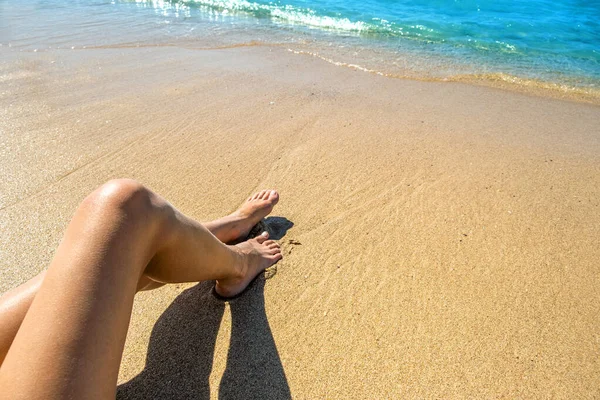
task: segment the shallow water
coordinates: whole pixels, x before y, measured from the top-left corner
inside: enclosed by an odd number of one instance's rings
[[[194,47],[209,47],[247,43],[283,44],[292,51],[314,55],[339,65],[350,65],[388,75],[442,79],[470,76],[484,77],[509,81],[534,80],[569,88],[596,90],[600,89],[600,1],[551,0],[534,0],[526,2],[512,0],[446,1],[350,0],[289,0],[273,2],[237,0],[188,0],[178,1],[144,0],[82,1],[44,0],[22,4],[15,2],[0,2],[0,44],[28,51],[42,51],[48,48],[76,48],[98,46],[176,44]]]

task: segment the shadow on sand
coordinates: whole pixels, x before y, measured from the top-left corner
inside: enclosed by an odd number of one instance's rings
[[[209,377],[211,372],[216,339],[225,309],[225,303],[216,299],[211,292],[214,282],[203,282],[182,292],[159,318],[152,331],[145,368],[139,375],[117,388],[117,399],[210,399]],[[229,302],[232,320],[231,336],[226,368],[220,382],[219,399],[291,399],[290,390],[266,315],[264,299],[265,280],[261,275],[243,296]],[[285,218],[271,216],[277,220],[265,220],[273,237],[281,238],[293,224]],[[273,230],[272,222],[277,222]]]
[[[288,230],[294,226],[293,222],[283,217],[271,216],[263,220],[264,224],[265,224],[270,235],[270,239],[279,240],[283,238],[286,234]]]

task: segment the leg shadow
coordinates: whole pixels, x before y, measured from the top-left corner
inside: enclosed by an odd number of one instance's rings
[[[278,399],[291,399],[291,393],[266,315],[264,300],[264,289],[265,281],[263,277],[259,277],[253,286],[240,298],[229,302],[232,316],[232,326],[230,346],[228,354],[226,369],[221,380],[219,392],[219,399],[223,400],[238,399],[259,399],[263,400]]]
[[[291,399],[291,393],[267,318],[265,309],[264,294],[265,276],[261,275],[242,297],[229,302],[232,318],[232,328],[226,368],[220,383],[219,394],[219,400],[243,399],[274,400]],[[294,223],[283,217],[272,216],[262,220],[249,233],[248,238],[254,237],[265,231],[269,232],[270,239],[281,240]]]
[[[166,400],[185,399],[210,399],[209,378],[211,372],[216,339],[224,311],[224,304],[213,297],[211,293],[213,282],[203,282],[182,292],[159,318],[152,331],[145,368],[141,373],[130,381],[117,387],[117,399],[162,399]]]

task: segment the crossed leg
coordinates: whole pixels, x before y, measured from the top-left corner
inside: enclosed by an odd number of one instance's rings
[[[257,274],[281,258],[280,246],[263,236],[232,246],[225,245],[219,239],[232,240],[248,231],[252,225],[269,212],[278,199],[276,193],[271,191],[258,193],[232,215],[204,226],[182,215],[163,199],[137,183],[129,180],[116,180],[104,185],[85,199],[76,212],[45,276],[41,275],[24,286],[21,299],[28,298],[32,300],[0,368],[0,398],[114,398],[118,371],[134,297],[137,290],[163,283],[216,280],[218,293],[229,297],[242,291]]]

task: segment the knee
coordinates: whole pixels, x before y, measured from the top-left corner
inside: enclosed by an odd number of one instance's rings
[[[155,213],[154,194],[147,188],[135,180],[129,179],[114,179],[104,184],[94,191],[83,201],[93,213],[99,213],[104,216],[111,215],[119,215],[123,221],[150,221]]]

